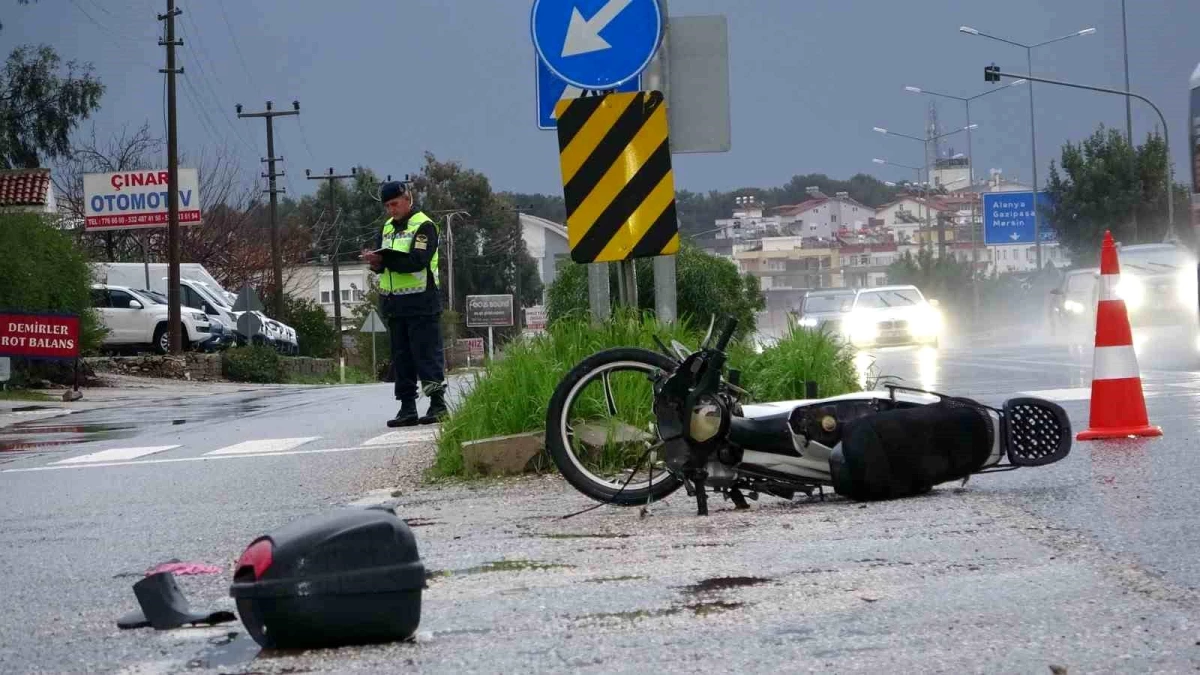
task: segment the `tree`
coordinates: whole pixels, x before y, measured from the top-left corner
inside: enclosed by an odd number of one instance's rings
[[[1069,142],[1063,146],[1060,163],[1052,161],[1047,188],[1052,204],[1045,212],[1047,220],[1057,231],[1061,242],[1081,260],[1096,260],[1105,230],[1111,231],[1115,239],[1128,243],[1160,241],[1168,231],[1167,200],[1165,183],[1168,161],[1164,139],[1158,133],[1148,134],[1145,142],[1136,148],[1131,147],[1123,134],[1102,124],[1092,135],[1077,144]],[[1186,191],[1176,190],[1176,215],[1188,213]],[[1130,215],[1137,212],[1136,237]],[[1186,234],[1190,228],[1181,228],[1179,234]]]
[[[684,242],[677,257],[677,309],[679,318],[705,324],[714,313],[719,321],[727,315],[738,319],[738,336],[752,333],[756,326],[756,313],[766,308],[757,277],[747,274],[741,276],[733,263],[705,252],[688,242]],[[567,316],[586,313],[589,307],[588,296],[587,265],[568,263],[548,291],[548,320],[552,322]],[[638,309],[654,312],[655,306],[652,258],[644,258],[634,261],[638,283]],[[616,265],[610,265],[610,299],[616,300]]]
[[[972,306],[971,271],[970,263],[958,261],[950,255],[944,258],[936,257],[931,249],[922,248],[915,257],[908,251],[888,267],[888,284],[913,285],[920,289],[926,297],[938,299],[940,303],[956,308],[964,310]]]
[[[471,217],[455,218],[453,226],[454,307],[462,308],[467,294],[501,294],[514,292],[517,277],[520,281],[522,305],[526,306],[540,303],[542,288],[536,265],[526,249],[514,203],[493,192],[487,177],[476,171],[463,168],[458,162],[439,162],[432,153],[425,153],[425,164],[412,182],[418,203],[427,214],[438,220],[442,234],[442,261],[448,261],[449,236],[445,226],[446,213],[456,210],[466,210]],[[442,282],[448,279],[449,265],[443,262]]]
[[[46,45],[23,45],[12,51],[0,76],[0,168],[35,168],[40,166],[42,155],[53,160],[70,152],[69,136],[79,123],[99,108],[99,101],[105,90],[104,86],[91,75],[91,65],[81,66],[73,61],[67,63],[65,76],[59,76],[61,60],[53,48]]]
[[[105,173],[148,168],[156,162],[152,157],[163,150],[166,142],[152,134],[148,122],[132,133],[127,125],[106,142],[98,141],[94,127],[88,137],[75,141],[69,152],[59,158],[51,175],[60,208],[73,220],[81,224],[85,217],[83,178],[86,173]],[[113,262],[132,261],[145,256],[142,246],[153,234],[153,230],[144,230],[141,240],[129,231],[104,232],[99,235],[86,234],[81,225],[78,231],[80,245],[84,246],[91,257]]]

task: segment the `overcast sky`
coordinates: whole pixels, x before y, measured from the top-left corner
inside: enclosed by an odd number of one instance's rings
[[[303,170],[368,166],[383,174],[415,171],[425,150],[485,172],[497,189],[561,193],[555,133],[535,128],[534,55],[528,29],[531,0],[290,0],[181,0],[179,59],[186,72],[179,84],[180,140],[186,150],[229,146],[252,177],[266,153],[264,121],[235,118],[234,102],[256,112],[270,98],[278,109],[299,98],[302,115],[275,120],[277,152],[286,158],[289,192],[309,193],[317,181],[303,181]],[[1094,25],[1099,32],[1035,50],[1033,72],[1048,77],[1117,88],[1123,84],[1120,0],[837,0],[670,0],[671,15],[724,14],[729,16],[733,147],[728,153],[675,156],[677,187],[692,190],[781,185],[795,174],[819,172],[842,178],[864,171],[888,180],[907,178],[912,173],[871,163],[874,156],[909,165],[922,162],[921,144],[872,132],[874,125],[921,136],[930,98],[903,91],[906,84],[966,96],[989,90],[981,70],[993,60],[1007,70],[1025,71],[1025,50],[957,32],[963,24],[1020,42],[1035,43]],[[126,123],[163,129],[163,48],[157,46],[165,0],[41,0],[27,7],[6,0],[0,37],[6,51],[24,42],[47,42],[66,58],[92,61],[108,89],[94,123],[102,136]],[[1187,82],[1200,59],[1200,3],[1195,0],[1129,0],[1131,88],[1157,102],[1168,119],[1178,182],[1189,181],[1187,151]],[[994,167],[1029,181],[1031,164],[1028,91],[1012,88],[972,104],[976,175]],[[1086,136],[1101,122],[1125,129],[1123,98],[1038,84],[1036,91],[1039,180],[1063,143]],[[946,129],[964,125],[962,103],[939,99],[939,117]],[[1134,137],[1144,136],[1159,120],[1146,105],[1134,102]],[[588,15],[598,0],[577,0]],[[953,139],[954,151],[965,151],[965,138]]]

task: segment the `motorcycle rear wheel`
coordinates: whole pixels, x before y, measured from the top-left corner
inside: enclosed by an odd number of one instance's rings
[[[563,477],[577,490],[595,500],[625,506],[630,506],[660,500],[677,490],[683,483],[679,478],[661,468],[662,450],[658,449],[655,468],[639,481],[637,475],[608,479],[589,470],[575,451],[575,434],[571,423],[572,407],[587,385],[598,379],[602,381],[609,408],[615,413],[616,404],[610,390],[612,373],[622,371],[640,371],[648,377],[673,370],[677,365],[673,360],[657,352],[639,348],[622,347],[601,351],[585,359],[568,372],[555,390],[547,410],[546,443],[552,458]],[[646,449],[661,441],[657,433],[644,432]]]

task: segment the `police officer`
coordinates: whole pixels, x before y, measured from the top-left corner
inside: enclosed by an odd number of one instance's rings
[[[442,307],[438,288],[439,236],[436,224],[425,214],[414,208],[412,196],[406,185],[398,181],[390,181],[381,186],[380,197],[389,217],[383,225],[378,251],[364,250],[361,256],[378,275],[381,311],[388,324],[395,381],[394,392],[402,406],[396,416],[386,424],[390,427],[401,427],[439,422],[446,414],[443,343],[440,323]],[[419,377],[421,390],[431,400],[426,415],[418,416],[416,402],[418,395],[416,384]]]

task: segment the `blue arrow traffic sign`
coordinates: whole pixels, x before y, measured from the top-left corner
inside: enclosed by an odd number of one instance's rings
[[[650,62],[659,45],[663,21],[657,0],[535,0],[531,14],[532,39],[538,56],[558,78],[579,89],[612,89],[640,74]]]
[[[537,99],[536,103],[538,120],[537,127],[543,130],[557,130],[557,120],[555,114],[555,107],[558,101],[565,98],[578,98],[585,94],[592,94],[599,90],[585,90],[571,85],[554,75],[542,60],[535,55],[536,66],[535,71],[536,91]],[[614,89],[618,92],[634,92],[640,90],[641,76],[623,82]]]

